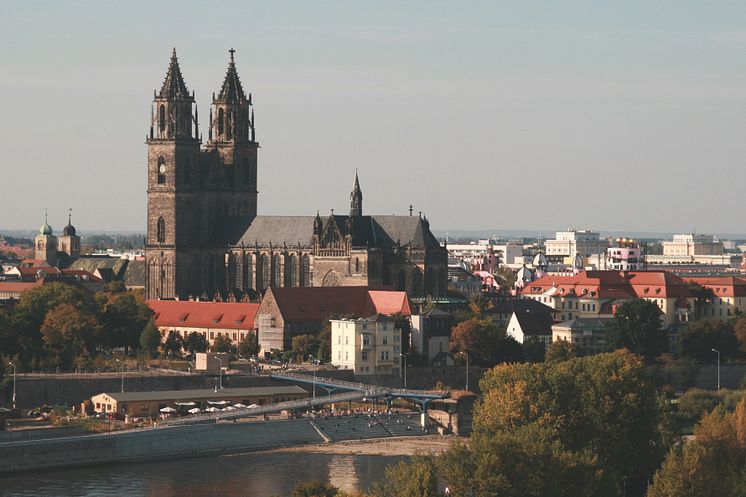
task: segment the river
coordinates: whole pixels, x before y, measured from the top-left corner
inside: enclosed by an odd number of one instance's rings
[[[344,490],[366,490],[371,483],[384,477],[385,466],[409,458],[403,456],[344,455],[282,452],[278,453],[252,453],[240,455],[186,459],[158,462],[96,466],[63,470],[20,474],[0,477],[0,495],[11,497],[171,497],[246,496],[253,497],[288,496],[297,481],[318,480],[328,482]]]

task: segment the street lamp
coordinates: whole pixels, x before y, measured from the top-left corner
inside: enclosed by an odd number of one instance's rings
[[[720,390],[721,386],[720,365],[720,351],[714,348],[710,349],[717,354],[717,390]]]
[[[115,359],[115,361],[121,365],[121,391],[123,394],[124,390],[124,366],[123,362],[118,359]]]
[[[12,404],[12,408],[15,409],[16,407],[16,366],[13,362],[9,362],[9,365],[13,367],[13,383]]]
[[[316,368],[317,360],[314,356],[309,354],[308,358],[311,360],[313,368],[313,389],[312,396],[315,400],[316,394]]]
[[[469,355],[468,353],[463,351],[459,351],[456,355],[463,354],[466,358],[466,383],[465,390],[469,392]]]
[[[406,355],[405,355],[401,353],[399,355],[403,358],[403,371],[404,385],[404,389],[408,388],[407,387],[407,368],[406,370],[407,360]],[[400,378],[401,376],[401,370],[402,368],[400,368]]]
[[[220,369],[219,374],[219,388],[222,389],[223,389],[222,382],[222,372],[223,368],[222,364],[222,360],[220,357],[216,356],[212,356],[213,358],[218,360],[219,362]]]

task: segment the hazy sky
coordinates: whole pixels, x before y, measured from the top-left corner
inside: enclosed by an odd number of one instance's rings
[[[745,232],[746,138],[746,1],[496,2],[309,1],[305,2],[4,2],[0,3],[0,173],[0,227],[14,229],[39,226],[45,206],[56,231],[63,227],[70,206],[78,230],[144,230],[146,206],[146,137],[153,91],[163,82],[172,46],[176,47],[187,86],[196,92],[204,134],[211,93],[220,89],[232,46],[244,88],[254,94],[259,152],[259,214],[310,214],[347,211],[355,168],[359,169],[366,213],[405,214],[409,204],[426,213],[435,229],[562,229],[569,226],[607,230]]]

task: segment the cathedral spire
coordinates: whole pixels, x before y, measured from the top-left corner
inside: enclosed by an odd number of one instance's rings
[[[235,51],[232,47],[229,51],[230,55],[230,59],[226,75],[221,89],[218,96],[218,100],[224,100],[229,103],[236,102],[241,102],[247,99],[246,95],[243,89],[236,69],[234,57]]]
[[[220,90],[217,95],[213,94],[212,110],[213,114],[210,121],[212,139],[216,142],[243,142],[254,141],[253,115],[251,109],[251,100],[246,96],[236,69],[235,58],[235,51],[232,47],[229,51],[230,57],[227,71]]]
[[[173,48],[169,66],[166,76],[158,97],[164,99],[172,100],[189,99],[190,97],[189,93],[180,70],[175,48]]]
[[[356,169],[354,184],[353,189],[350,196],[351,202],[350,212],[350,216],[362,216],[362,203],[363,197],[359,182],[358,174]]]

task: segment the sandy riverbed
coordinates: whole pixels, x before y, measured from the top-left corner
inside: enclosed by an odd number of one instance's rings
[[[347,441],[325,444],[313,444],[275,449],[270,452],[318,453],[350,455],[380,455],[403,456],[413,455],[417,453],[440,453],[447,449],[458,437],[451,436],[429,435],[431,436],[375,439]]]

